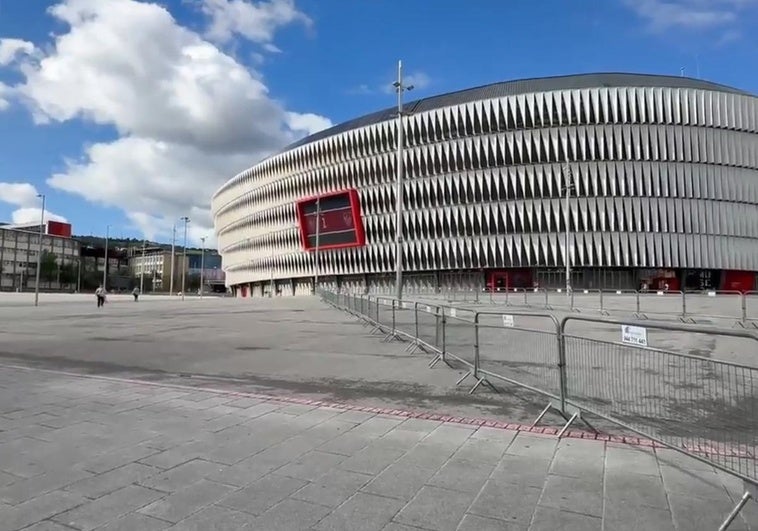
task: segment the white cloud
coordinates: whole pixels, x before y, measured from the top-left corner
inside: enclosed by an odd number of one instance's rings
[[[691,30],[698,30],[722,28],[737,24],[742,10],[758,5],[757,0],[624,0],[624,3],[640,17],[645,20],[653,31],[661,32],[673,28],[681,28]]]
[[[15,224],[39,223],[41,215],[41,208],[21,208],[16,210],[12,214],[12,222]],[[67,223],[67,219],[63,217],[46,210],[44,214],[44,221],[57,221]]]
[[[211,194],[234,174],[306,133],[332,125],[328,119],[310,113],[300,114],[287,109],[270,97],[259,73],[250,71],[197,34],[177,24],[168,11],[156,4],[133,0],[65,0],[48,10],[54,17],[68,25],[67,31],[55,37],[54,45],[37,46],[48,51],[34,60],[22,61],[20,68],[24,81],[13,88],[40,124],[80,119],[114,127],[121,136],[116,140],[87,146],[79,159],[66,161],[66,169],[51,176],[48,185],[78,195],[94,203],[123,209],[130,220],[152,238],[169,233],[173,220],[185,215],[193,218],[193,234],[213,232],[209,209]],[[207,6],[222,6],[228,2],[206,0]],[[281,22],[268,29],[272,35]],[[292,4],[273,0],[271,4]]]
[[[326,129],[332,126],[332,122],[328,119],[319,115],[311,113],[302,114],[289,112],[287,115],[287,121],[288,125],[292,130],[304,133],[306,135],[310,135]]]
[[[12,214],[12,223],[23,223],[36,222],[40,220],[41,208],[41,201],[38,195],[37,189],[30,183],[13,182],[0,182],[0,201],[18,207]],[[67,220],[63,217],[46,210],[44,220],[53,220],[66,222]]]
[[[247,0],[202,0],[202,10],[210,19],[210,25],[206,33],[207,37],[216,42],[224,43],[229,41],[236,35],[243,37],[253,42],[261,44],[269,51],[279,51],[276,47],[271,44],[275,33],[279,28],[298,22],[310,27],[312,22],[309,17],[297,9],[293,0],[272,0],[255,2]]]
[[[32,55],[35,51],[35,46],[30,42],[13,38],[8,38],[4,39],[0,39],[0,66],[8,65],[15,61],[18,57],[26,55]]]

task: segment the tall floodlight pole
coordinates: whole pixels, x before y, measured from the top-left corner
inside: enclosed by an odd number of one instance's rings
[[[407,86],[403,84],[402,71],[402,61],[398,61],[397,80],[393,85],[397,93],[397,132],[396,136],[397,140],[396,183],[396,233],[395,237],[396,271],[396,299],[402,300],[403,284],[403,263],[402,259],[403,249],[403,243],[402,226],[403,216],[402,212],[403,206],[403,184],[404,162],[403,152],[404,146],[403,111],[403,92],[415,88],[411,85]]]
[[[107,291],[107,277],[108,257],[109,233],[110,225],[107,225],[106,228],[105,249],[104,260],[104,267],[102,285],[103,291]]]
[[[314,263],[314,293],[318,292],[319,272],[320,267],[319,263],[320,231],[321,220],[320,207],[320,198],[316,198],[315,234],[315,240]]]
[[[200,298],[203,299],[204,283],[204,263],[205,245],[206,237],[201,237],[201,257],[200,280]]]
[[[185,276],[187,264],[187,228],[190,220],[187,216],[180,218],[184,223],[184,241],[182,267],[181,288],[182,296],[182,300],[185,300]]]
[[[37,257],[37,262],[35,282],[35,294],[34,305],[38,307],[39,299],[39,290],[41,266],[42,249],[42,245],[44,226],[45,202],[46,198],[44,194],[37,194],[41,199],[41,213],[38,244]]]
[[[570,203],[571,191],[574,186],[574,180],[570,166],[567,164],[564,169],[565,180],[564,178],[565,191],[565,274],[566,290],[569,295],[571,291],[571,258],[572,254],[569,249],[570,243],[570,230],[569,226],[570,220]]]
[[[176,224],[174,224],[172,230],[172,238],[171,251],[170,266],[169,295],[172,296],[174,287],[174,273],[175,267],[174,263],[175,259],[175,252],[176,230]]]
[[[145,261],[146,241],[147,240],[143,239],[142,254],[141,266],[140,275],[140,286],[139,290],[141,295],[143,293],[144,283],[144,279]]]

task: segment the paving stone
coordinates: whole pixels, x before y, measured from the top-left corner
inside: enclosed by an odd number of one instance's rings
[[[456,459],[470,461],[487,463],[495,465],[499,462],[509,445],[511,441],[482,438],[475,438],[472,436],[464,442],[458,449],[452,458]]]
[[[368,436],[374,438],[382,436],[402,423],[403,419],[392,419],[379,416],[375,416],[365,421],[350,431],[356,434]]]
[[[494,465],[484,463],[454,459],[450,459],[427,483],[430,485],[446,489],[477,494],[490,476],[494,468]]]
[[[625,473],[632,471],[637,474],[649,475],[660,477],[660,472],[657,460],[655,455],[652,451],[629,446],[619,446],[608,444],[606,450],[606,468],[607,472],[617,472]]]
[[[310,428],[303,433],[304,436],[310,439],[326,442],[330,441],[343,434],[350,432],[357,424],[334,419],[332,418]]]
[[[253,456],[232,465],[223,467],[220,471],[212,473],[206,475],[206,479],[220,483],[240,487],[246,486],[256,481],[266,475],[280,468],[280,464],[274,464],[268,461],[264,461],[257,456]]]
[[[457,449],[448,445],[443,445],[428,443],[425,440],[414,447],[397,461],[406,466],[414,466],[433,469],[435,470],[441,467],[455,453]]]
[[[169,528],[172,524],[168,522],[137,513],[131,513],[116,520],[114,520],[104,526],[97,529],[97,531],[161,531]]]
[[[157,490],[168,492],[174,492],[210,475],[219,474],[223,474],[227,467],[223,465],[200,459],[196,459],[182,464],[166,471],[140,480],[139,483],[144,486]]]
[[[197,512],[170,528],[171,531],[234,531],[251,530],[255,529],[251,525],[256,517],[246,513],[219,506],[209,506]]]
[[[458,531],[527,531],[528,527],[510,522],[477,516],[470,514],[466,514],[462,520],[457,530]]]
[[[468,512],[477,515],[505,521],[512,524],[517,524],[526,526],[530,523],[532,516],[542,492],[542,488],[537,488],[525,486],[514,489],[514,484],[501,482],[490,478],[478,495]]]
[[[253,483],[247,487],[232,493],[219,501],[219,505],[246,512],[255,515],[261,514],[307,484],[307,482],[297,479],[270,474]]]
[[[349,431],[319,446],[319,450],[326,452],[348,456],[352,456],[367,446],[372,442],[372,438],[367,435],[355,433]]]
[[[550,458],[540,457],[528,457],[505,454],[492,474],[492,478],[504,483],[542,488],[545,484],[547,479],[550,462]]]
[[[157,501],[139,510],[140,513],[172,522],[177,522],[204,507],[214,503],[231,492],[234,488],[206,480],[200,480]]]
[[[202,457],[204,453],[200,450],[198,444],[191,442],[157,453],[153,453],[146,457],[139,460],[141,463],[166,470],[177,466],[188,461]]]
[[[407,450],[413,447],[422,439],[427,436],[426,433],[418,431],[402,429],[402,426],[395,428],[371,443],[375,446],[383,446]]]
[[[385,470],[369,483],[361,489],[364,492],[410,501],[433,475],[436,472],[432,469],[396,463]]]
[[[673,516],[668,508],[662,509],[639,505],[616,499],[606,499],[603,518],[606,529],[616,531],[674,531]]]
[[[419,527],[413,527],[393,522],[388,523],[381,531],[419,531]]]
[[[529,531],[552,531],[560,529],[562,531],[603,531],[602,518],[598,517],[540,506],[538,506],[535,512]]]
[[[23,531],[71,531],[72,528],[63,526],[57,523],[52,521],[46,520],[47,521],[40,522],[29,527],[25,527]]]
[[[664,509],[668,509],[668,503],[666,491],[660,477],[631,473],[627,472],[623,473],[617,472],[605,474],[605,495],[606,503],[617,502],[640,506],[653,507]]]
[[[319,446],[319,442],[300,436],[294,436],[257,454],[257,457],[272,464],[283,465],[289,463]]]
[[[57,490],[32,499],[7,509],[2,509],[0,516],[0,531],[16,530],[47,519],[57,514],[79,505],[86,500],[78,494]]]
[[[670,493],[686,495],[687,496],[706,499],[719,498],[725,495],[726,491],[724,486],[718,475],[713,471],[690,470],[661,465],[660,469],[665,489]]]
[[[286,499],[268,510],[256,519],[252,527],[255,529],[270,531],[280,531],[308,529],[315,525],[320,521],[332,510],[328,507],[294,499]]]
[[[436,421],[424,419],[410,418],[399,425],[398,429],[417,431],[421,433],[429,434],[442,425],[442,421]]]
[[[519,433],[512,442],[506,451],[506,454],[528,457],[547,458],[552,458],[555,452],[558,442],[555,437],[539,436],[529,434]]]
[[[81,494],[86,497],[94,499],[115,491],[126,486],[146,479],[159,473],[160,469],[137,463],[130,463],[123,466],[98,475],[93,476],[73,483],[66,487],[67,490]]]
[[[715,470],[712,466],[708,464],[688,456],[687,455],[675,450],[657,448],[655,452],[661,466],[665,466],[672,467],[684,470],[706,472],[715,472]]]
[[[260,399],[242,397],[231,401],[226,403],[227,406],[242,409],[246,409],[259,404],[262,403]]]
[[[164,495],[159,492],[135,485],[131,485],[79,506],[55,517],[54,521],[85,531],[98,527],[150,503]]]
[[[369,531],[380,531],[386,527],[392,519],[405,504],[404,501],[359,492],[318,523],[314,528],[319,531]],[[356,522],[360,522],[360,527],[356,528]]]
[[[603,497],[603,484],[602,477],[572,478],[555,475],[549,475],[539,504],[545,507],[574,512],[598,517],[602,517]]]
[[[85,466],[85,470],[98,474],[117,468],[129,463],[150,457],[160,451],[145,444],[135,446],[128,448],[116,450],[87,461]]]
[[[406,452],[395,448],[379,447],[370,445],[344,461],[339,465],[341,469],[367,474],[378,474],[402,456]]]
[[[424,439],[424,443],[432,444],[449,445],[457,449],[460,446],[477,430],[474,428],[454,425],[442,424]]]
[[[15,505],[31,499],[45,493],[59,489],[84,478],[93,475],[84,471],[67,468],[54,469],[43,474],[26,479],[18,480],[7,486],[0,489],[0,501],[11,505]]]
[[[726,497],[721,500],[712,500],[708,503],[703,503],[701,499],[672,493],[669,497],[674,523],[677,529],[692,531],[704,531],[718,528],[733,508],[734,503]],[[729,531],[745,531],[749,529],[743,517],[739,516],[729,527]]]
[[[319,478],[317,482],[311,483],[302,488],[291,495],[292,498],[310,502],[329,507],[336,507],[355,494],[359,489],[367,484],[373,476],[338,469],[334,469]]]
[[[415,498],[399,512],[393,521],[436,531],[456,530],[466,511],[473,501],[475,494],[452,491],[431,486],[425,486],[417,494]]]
[[[314,481],[341,463],[347,458],[344,456],[316,451],[312,451],[302,456],[295,461],[278,469],[277,474],[309,481]]]
[[[374,417],[376,414],[367,412],[359,411],[344,411],[336,416],[335,418],[343,421],[350,422],[358,424],[362,423],[369,419]]]
[[[551,464],[550,473],[570,477],[581,478],[589,475],[602,477],[605,464],[605,446],[603,442],[563,439],[559,443]]]

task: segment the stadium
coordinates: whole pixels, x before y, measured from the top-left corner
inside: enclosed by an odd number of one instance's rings
[[[462,281],[491,288],[564,286],[566,261],[570,262],[574,288],[629,289],[650,288],[753,290],[758,270],[758,98],[748,92],[698,79],[654,75],[599,73],[502,82],[408,102],[403,113],[403,268],[407,284],[430,282],[439,286]],[[299,141],[228,180],[212,197],[212,212],[227,284],[240,296],[311,293],[314,283],[355,290],[380,291],[394,284],[395,256],[396,108],[390,108],[340,124]]]

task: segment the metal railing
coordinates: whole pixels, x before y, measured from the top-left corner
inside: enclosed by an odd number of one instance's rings
[[[559,437],[575,422],[582,421],[593,431],[587,413],[705,462],[745,481],[746,493],[721,527],[725,530],[758,489],[758,366],[731,360],[715,360],[698,345],[723,343],[723,356],[758,350],[758,335],[746,330],[695,327],[685,324],[623,320],[571,313],[560,319],[548,312],[479,310],[414,301],[399,302],[389,297],[324,292],[320,294],[326,302],[348,311],[385,334],[385,340],[400,339],[408,341],[408,351],[421,349],[435,355],[430,364],[455,364],[467,371],[455,385],[473,377],[472,394],[483,384],[497,391],[496,383],[519,386],[544,396],[548,402],[534,423],[540,422],[551,410],[565,419]],[[664,296],[687,301],[689,294],[675,293]],[[677,352],[671,344],[687,344],[689,352]],[[743,342],[739,350],[734,342]]]

